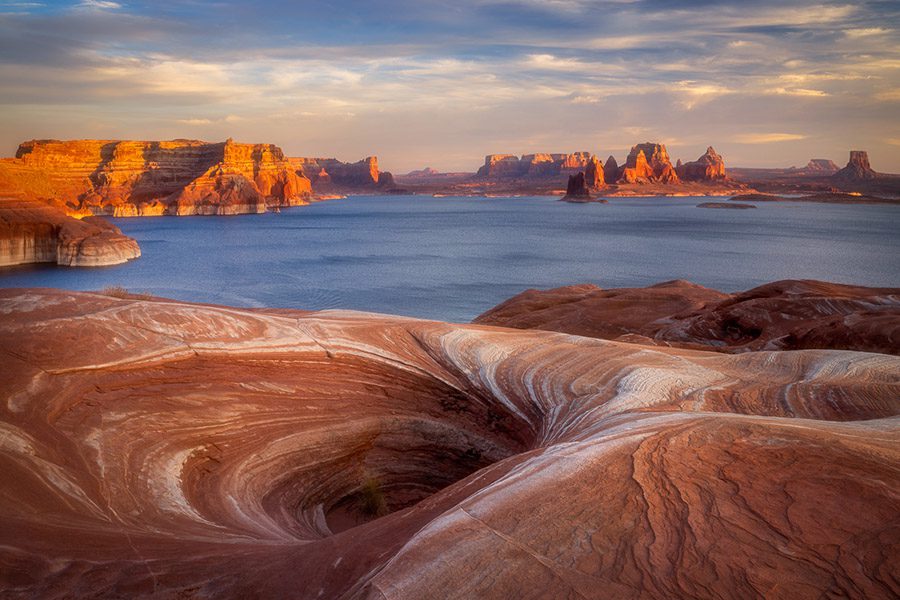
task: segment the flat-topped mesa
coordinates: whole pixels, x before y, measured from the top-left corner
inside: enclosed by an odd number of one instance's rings
[[[294,167],[300,170],[313,184],[318,189],[323,189],[330,186],[353,188],[365,188],[393,186],[393,176],[388,172],[379,171],[377,156],[370,156],[354,163],[346,163],[334,158],[312,157],[292,157],[288,159]]]
[[[172,214],[232,214],[265,212],[267,206],[290,206],[308,203],[311,188],[309,180],[297,172],[285,158],[280,148],[271,144],[243,144],[230,141],[216,143],[179,139],[169,141],[59,140],[34,140],[21,144],[14,159],[0,159],[0,188],[16,192],[24,197],[59,205],[68,211],[125,216]]]
[[[835,173],[832,178],[845,181],[852,181],[869,180],[877,178],[878,174],[871,168],[868,157],[867,152],[860,150],[851,150],[849,160],[846,166]]]
[[[68,216],[61,210],[38,202],[8,198],[0,198],[0,267],[33,263],[53,263],[65,266],[105,266],[123,263],[140,256],[140,250],[135,240],[122,234],[120,230],[100,217],[88,217],[82,220]]]
[[[830,159],[816,159],[814,158],[809,161],[805,167],[801,170],[808,173],[816,173],[829,174],[834,173],[840,170],[840,167]]]
[[[651,142],[647,142],[633,146],[624,166],[621,170],[618,180],[623,183],[679,183],[679,178],[671,162],[665,145]]]
[[[591,156],[591,152],[583,151],[571,153],[545,153],[527,154],[520,157],[509,154],[492,154],[485,157],[484,165],[477,170],[477,177],[492,179],[545,178],[556,178],[582,171],[586,166]]]
[[[681,180],[688,181],[716,181],[726,179],[726,174],[724,160],[710,145],[705,153],[695,161],[679,164],[676,168],[676,173]]]

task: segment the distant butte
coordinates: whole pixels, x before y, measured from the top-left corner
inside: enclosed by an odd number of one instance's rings
[[[871,168],[867,152],[859,150],[851,150],[849,160],[846,166],[834,174],[833,178],[837,180],[850,181],[863,181],[877,178],[878,174]]]

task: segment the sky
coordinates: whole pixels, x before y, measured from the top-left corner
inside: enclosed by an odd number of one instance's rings
[[[444,171],[474,171],[487,153],[588,152],[623,160],[631,145],[647,141],[665,142],[673,159],[694,160],[712,144],[730,166],[767,167],[803,166],[809,158],[830,158],[843,166],[851,149],[867,149],[875,170],[900,173],[900,2],[589,0],[329,1],[291,2],[76,0],[72,1],[0,0],[0,156],[12,156],[19,142],[35,138],[167,139],[188,138],[276,143],[290,156],[332,156],[349,161],[377,153],[382,169],[400,173],[429,166]]]

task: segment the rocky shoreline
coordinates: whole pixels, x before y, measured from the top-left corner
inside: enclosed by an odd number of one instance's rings
[[[49,263],[71,267],[95,267],[119,264],[141,257],[140,248],[135,240],[122,234],[120,230],[102,218],[96,217],[73,218],[58,209],[40,203],[8,198],[0,198],[0,267],[38,263]]]

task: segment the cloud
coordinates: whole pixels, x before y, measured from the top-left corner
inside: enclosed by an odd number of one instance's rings
[[[123,8],[121,3],[109,0],[82,0],[76,7],[80,8],[100,10],[115,10]]]
[[[808,137],[804,135],[785,133],[757,133],[753,134],[741,134],[734,137],[735,141],[744,144],[761,144],[778,143],[782,142],[802,140]]]
[[[863,37],[878,36],[890,33],[892,32],[892,30],[879,27],[871,27],[867,28],[849,29],[844,31],[844,35],[851,39],[855,39]]]
[[[781,95],[811,97],[821,97],[830,96],[827,92],[820,90],[801,88],[789,88],[780,87],[771,89],[770,93]]]
[[[692,156],[711,144],[732,144],[728,161],[740,163],[757,156],[751,144],[769,144],[764,160],[788,160],[791,152],[814,152],[822,144],[883,146],[900,93],[900,9],[886,3],[798,0],[789,6],[772,0],[754,3],[720,0],[712,11],[708,2],[557,0],[460,0],[451,7],[406,0],[389,0],[382,4],[345,0],[340,11],[277,0],[272,11],[260,11],[248,3],[218,0],[216,11],[203,2],[138,2],[99,0],[47,3],[0,0],[0,142],[13,149],[21,137],[89,136],[93,130],[107,137],[134,137],[145,123],[154,138],[196,127],[206,136],[244,135],[319,152],[345,152],[351,156],[381,151],[402,161],[424,160],[441,168],[444,158],[495,151],[625,147],[638,140],[623,126],[642,127],[641,138],[680,139]],[[757,132],[816,131],[815,139],[794,134]],[[13,7],[31,14],[3,13]]]
[[[874,95],[876,100],[886,102],[896,102],[900,101],[900,88],[895,88],[880,92]]]

